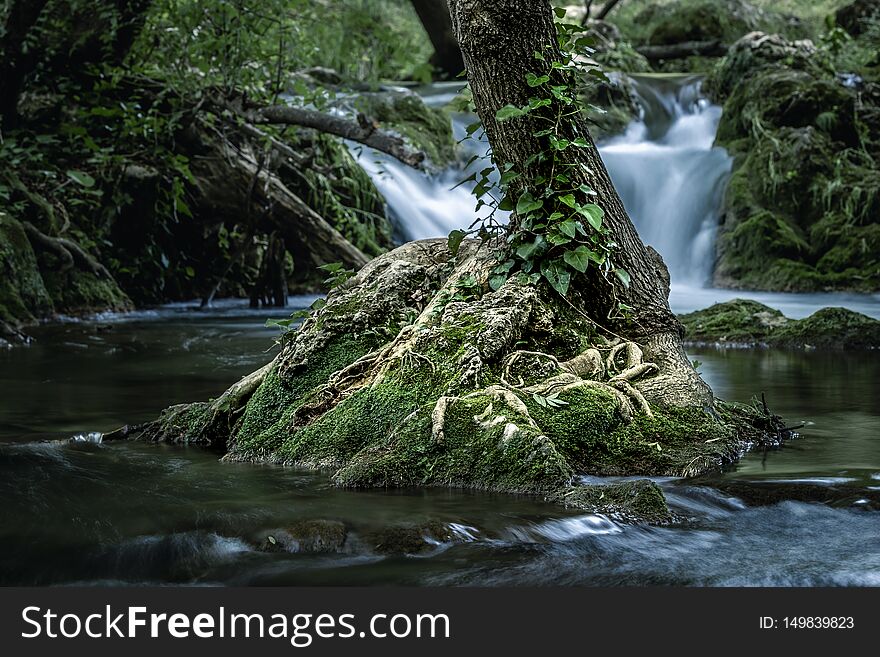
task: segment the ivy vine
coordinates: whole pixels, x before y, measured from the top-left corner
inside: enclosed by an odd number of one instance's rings
[[[567,138],[565,127],[572,117],[583,112],[605,112],[581,100],[584,85],[609,79],[591,58],[595,41],[580,25],[558,22],[557,31],[562,60],[548,57],[553,48],[534,52],[537,67],[546,73],[527,72],[524,80],[534,93],[523,106],[507,105],[496,111],[495,120],[502,122],[530,116],[540,129],[532,133],[540,147],[523,162],[524,169],[540,163],[542,173],[529,181],[526,187],[511,185],[522,176],[513,163],[496,161],[493,155],[474,156],[468,166],[481,157],[492,159],[492,164],[459,183],[474,182],[473,193],[477,200],[476,211],[488,206],[492,211],[465,230],[451,231],[448,240],[450,249],[456,253],[466,236],[475,235],[485,241],[502,241],[498,264],[491,272],[488,285],[495,291],[511,277],[534,284],[543,279],[563,297],[567,296],[573,277],[595,266],[609,279],[613,274],[626,288],[630,282],[630,273],[614,264],[613,256],[617,246],[604,222],[605,215],[596,191],[586,184],[578,184],[574,169],[582,165],[562,155],[570,149],[595,148],[585,137]],[[473,138],[483,126],[478,121],[467,127],[467,136]],[[516,220],[506,224],[498,212],[515,212]],[[564,9],[556,8],[556,16],[561,19],[565,14]],[[619,304],[619,310],[627,310],[625,304]]]

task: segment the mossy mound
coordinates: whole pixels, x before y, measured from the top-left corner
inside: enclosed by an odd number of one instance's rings
[[[21,223],[0,209],[0,321],[10,327],[7,335],[11,338],[16,336],[18,328],[32,323],[39,317],[50,315],[54,309],[52,299],[47,291],[39,269],[36,257]]]
[[[857,349],[880,349],[880,322],[864,315],[844,308],[825,308],[800,321],[786,318],[781,312],[754,301],[737,299],[729,302],[716,304],[706,309],[684,315],[679,318],[686,329],[686,342],[727,346],[768,346],[786,348]]]
[[[874,94],[872,82],[856,87],[833,73],[832,61],[808,42],[788,42],[780,37],[755,32],[735,44],[710,78],[706,88],[725,105],[716,140],[734,155],[733,171],[726,193],[717,244],[715,283],[722,286],[787,291],[846,290],[865,292],[880,290],[880,182],[874,162],[880,155],[880,93]]]
[[[356,108],[377,121],[384,128],[398,133],[415,147],[423,151],[435,167],[442,168],[452,163],[455,158],[455,144],[449,115],[442,109],[428,107],[418,95],[410,91],[393,90],[360,94],[355,103]]]
[[[880,21],[880,0],[857,0],[837,9],[834,16],[837,24],[853,36],[858,36],[871,29],[873,22]]]
[[[751,408],[722,404],[676,406],[670,395],[676,383],[646,359],[665,359],[661,348],[604,338],[594,324],[545,289],[511,280],[493,292],[486,282],[490,264],[472,242],[453,257],[443,239],[410,243],[370,262],[357,276],[328,295],[328,303],[282,340],[282,349],[275,361],[213,402],[172,408],[144,433],[149,439],[212,443],[226,450],[225,460],[257,461],[328,470],[334,485],[354,488],[436,486],[533,494],[594,510],[614,508],[619,516],[657,519],[666,512],[659,491],[604,490],[609,499],[581,490],[573,493],[571,482],[579,475],[621,476],[692,475],[715,469],[736,459],[747,445],[779,434],[777,420]]]

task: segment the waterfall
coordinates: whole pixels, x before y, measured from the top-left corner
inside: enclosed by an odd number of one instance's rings
[[[714,257],[714,245],[719,209],[732,161],[724,149],[713,146],[722,108],[710,104],[700,93],[701,78],[694,76],[635,76],[633,81],[642,111],[641,119],[631,123],[625,133],[600,145],[600,152],[628,212],[644,241],[659,251],[668,267],[673,281],[702,287],[710,282]]]
[[[600,151],[616,187],[642,238],[662,254],[674,281],[694,285],[705,285],[711,276],[715,231],[724,183],[731,169],[731,160],[723,149],[712,147],[721,110],[700,95],[701,78],[694,76],[635,76],[632,82],[642,110],[640,119],[632,123],[624,134],[600,144]],[[360,161],[386,200],[398,239],[402,241],[444,236],[455,228],[467,228],[488,212],[475,213],[475,198],[470,193],[470,184],[453,187],[471,173],[486,166],[484,161],[473,163],[469,169],[459,166],[431,175],[418,172],[381,153],[370,151],[360,154]],[[419,90],[428,105],[440,107],[450,102],[462,85],[454,82],[431,85]],[[461,142],[464,158],[489,152],[484,138]],[[453,114],[453,129],[456,140],[462,140],[473,117],[466,114]]]

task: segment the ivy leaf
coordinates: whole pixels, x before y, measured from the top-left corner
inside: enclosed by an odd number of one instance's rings
[[[448,237],[448,248],[453,255],[457,255],[463,240],[466,234],[463,230],[452,230]]]
[[[528,106],[524,109],[508,104],[497,111],[495,117],[497,121],[501,122],[507,120],[524,116],[530,109]]]
[[[557,260],[542,263],[541,268],[541,273],[549,283],[561,296],[566,297],[570,284],[571,275],[569,270]]]
[[[571,267],[579,272],[584,273],[588,268],[590,260],[590,251],[584,246],[579,246],[578,248],[571,251],[567,251],[563,256],[564,261]]]
[[[586,217],[588,222],[596,231],[600,231],[602,227],[604,212],[600,207],[594,204],[587,204],[578,208],[579,213]]]
[[[565,221],[558,224],[559,230],[565,235],[572,239],[575,237],[577,230],[577,222],[570,219]]]
[[[561,19],[565,17],[567,12],[565,8],[563,7],[555,7],[554,10],[556,17]]]
[[[73,170],[67,170],[67,176],[76,183],[86,188],[92,188],[95,184],[95,179],[86,173],[81,171]]]
[[[521,260],[527,261],[531,261],[536,253],[539,253],[543,251],[546,245],[546,241],[543,236],[540,235],[535,238],[534,242],[530,242],[522,244],[517,248],[516,253]]]
[[[546,75],[537,76],[536,74],[529,72],[526,77],[527,84],[531,87],[537,87],[549,81],[550,77]]]
[[[630,287],[631,278],[629,273],[625,270],[620,268],[615,269],[615,273],[618,278],[625,287],[628,288]]]
[[[497,290],[506,282],[508,278],[507,274],[497,274],[490,277],[488,282],[490,287],[493,291]]]
[[[568,206],[572,208],[577,208],[577,203],[575,197],[571,194],[567,194],[559,197],[559,201]]]
[[[516,209],[517,214],[521,215],[525,215],[533,211],[540,209],[543,205],[543,200],[539,199],[535,199],[531,193],[526,190],[519,198],[517,202]]]
[[[517,172],[511,170],[503,173],[500,179],[500,185],[506,185],[520,177],[521,174]]]

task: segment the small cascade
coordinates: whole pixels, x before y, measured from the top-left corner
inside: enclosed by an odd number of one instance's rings
[[[731,169],[732,160],[724,149],[713,146],[721,111],[720,107],[711,104],[700,94],[701,78],[694,76],[635,76],[632,81],[642,110],[641,119],[630,124],[625,133],[600,145],[600,152],[626,208],[644,241],[661,252],[675,282],[698,286],[708,284],[712,274],[715,236],[724,187]]]
[[[644,240],[664,256],[674,281],[691,285],[705,285],[709,280],[712,269],[715,231],[724,185],[731,168],[731,159],[723,149],[712,147],[722,108],[709,103],[701,94],[701,79],[696,76],[634,76],[634,87],[643,115],[629,126],[625,133],[600,145],[600,151],[625,205]],[[460,165],[432,175],[416,171],[381,153],[363,151],[358,159],[384,196],[400,241],[446,236],[452,229],[467,228],[489,211],[484,208],[477,214],[469,184],[454,187],[474,171],[487,166],[480,160],[467,169]],[[461,87],[461,82],[433,84],[419,90],[428,105],[441,106],[449,103]],[[484,137],[462,141],[463,162],[475,154],[484,155],[490,149]],[[455,139],[462,140],[474,116],[456,113],[453,117]]]

